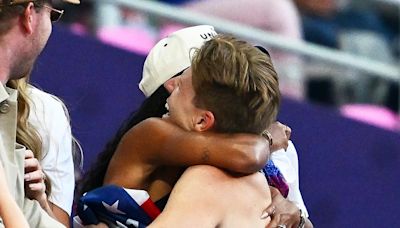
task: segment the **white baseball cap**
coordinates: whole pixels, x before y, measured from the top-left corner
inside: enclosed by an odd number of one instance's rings
[[[200,48],[206,41],[211,39],[217,35],[213,26],[205,25],[200,25],[186,28],[176,31],[160,41],[152,48],[145,61],[143,68],[142,80],[140,81],[139,86],[140,90],[148,97],[156,90],[168,80],[191,65],[191,59],[190,59],[193,48]]]

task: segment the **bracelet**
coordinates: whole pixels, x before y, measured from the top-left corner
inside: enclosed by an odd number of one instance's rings
[[[300,214],[300,222],[298,226],[298,228],[303,228],[305,227],[306,217],[305,212],[300,209],[299,208]]]
[[[270,132],[266,130],[265,130],[260,134],[269,141],[269,146],[272,146],[273,144],[273,140],[272,136]]]

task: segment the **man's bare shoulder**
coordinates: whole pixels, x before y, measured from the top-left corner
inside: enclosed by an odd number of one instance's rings
[[[260,173],[256,173],[245,176],[240,176],[232,175],[231,173],[215,167],[206,165],[196,165],[188,168],[181,177],[177,185],[175,185],[172,196],[178,196],[183,200],[179,203],[185,202],[184,199],[191,199],[190,204],[186,207],[190,209],[190,205],[195,205],[198,210],[206,211],[208,215],[211,213],[213,214],[213,221],[221,227],[250,227],[264,227],[269,221],[260,219],[261,212],[271,203],[271,198],[266,178]],[[234,206],[231,202],[235,202]]]

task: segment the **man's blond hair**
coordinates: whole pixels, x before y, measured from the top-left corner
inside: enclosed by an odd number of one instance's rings
[[[278,112],[280,101],[280,96],[278,78],[276,71],[274,69],[270,56],[248,43],[228,35],[219,35],[211,40],[206,42],[203,47],[197,50],[192,60],[192,79],[195,92],[194,104],[198,107],[209,110],[214,114],[216,122],[214,130],[220,132],[227,132],[234,133],[238,132],[259,134],[275,120]]]

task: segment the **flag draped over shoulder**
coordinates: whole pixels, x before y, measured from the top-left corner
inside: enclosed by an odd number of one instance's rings
[[[265,166],[261,171],[263,172],[267,179],[269,185],[278,189],[282,195],[286,198],[288,195],[289,191],[289,187],[284,177],[277,166],[274,164],[272,160],[269,160],[267,164]]]
[[[83,225],[97,224],[101,222],[107,223],[111,226],[124,227],[135,227],[140,228],[145,227],[151,223],[160,213],[159,209],[150,198],[147,192],[143,190],[127,189],[113,185],[106,185],[86,193],[79,200],[77,209],[77,213]]]

